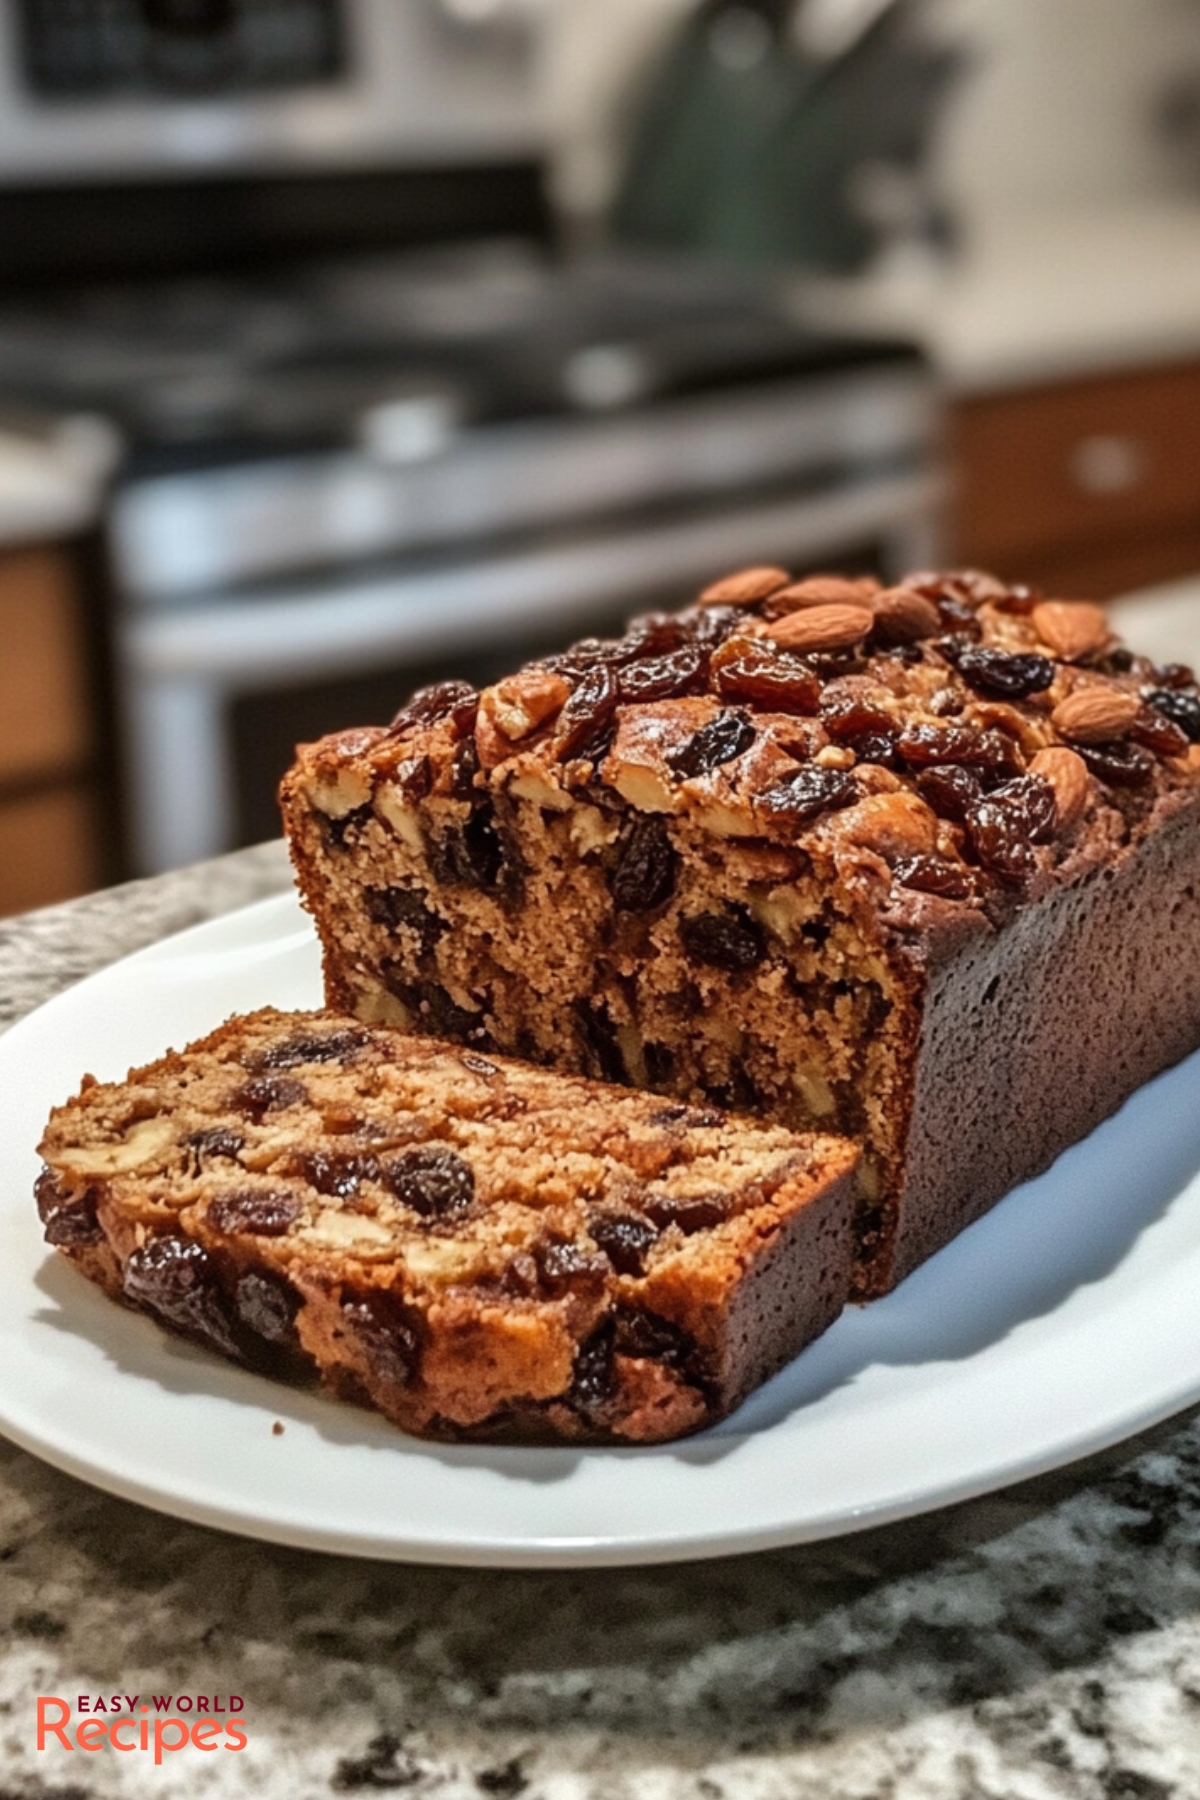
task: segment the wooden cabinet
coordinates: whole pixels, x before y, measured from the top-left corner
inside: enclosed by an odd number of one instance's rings
[[[100,884],[107,873],[100,808],[99,750],[82,598],[71,554],[56,547],[0,552],[0,915],[67,898]]]
[[[954,407],[950,427],[952,465],[957,483],[950,530],[955,560],[992,568],[1008,578],[1030,580],[1056,594],[1106,597],[1130,588],[1200,570],[1200,362],[963,400]]]

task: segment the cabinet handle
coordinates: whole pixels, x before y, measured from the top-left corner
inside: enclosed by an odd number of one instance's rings
[[[1108,496],[1130,491],[1143,483],[1148,473],[1150,459],[1145,446],[1133,438],[1112,434],[1094,434],[1081,439],[1070,452],[1068,463],[1070,478],[1079,490],[1091,496]]]

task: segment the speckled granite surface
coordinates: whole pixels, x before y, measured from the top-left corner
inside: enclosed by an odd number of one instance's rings
[[[1192,1800],[1200,1794],[1200,1421],[1189,1414],[1098,1458],[1004,1493],[832,1544],[675,1568],[547,1574],[406,1569],[276,1549],[185,1526],[104,1496],[0,1442],[0,1800],[175,1795],[295,1800],[389,1791],[434,1800],[526,1795],[528,1800],[1092,1800]],[[166,932],[282,888],[288,876],[277,845],[0,925],[0,1026],[82,974]],[[153,1755],[34,1747],[37,1695],[237,1695],[245,1700],[246,1750]]]

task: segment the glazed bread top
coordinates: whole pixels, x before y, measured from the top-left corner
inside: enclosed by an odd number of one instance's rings
[[[644,817],[613,877],[615,898],[646,906],[669,867],[668,817],[724,839],[755,838],[797,846],[890,929],[947,945],[1117,853],[1200,789],[1200,700],[1193,671],[1181,665],[1155,666],[1112,634],[1100,606],[1048,597],[975,571],[912,574],[900,586],[823,575],[794,583],[783,568],[748,568],[717,582],[682,612],[643,615],[617,640],[585,640],[480,692],[448,681],[419,692],[388,726],[345,732],[304,747],[283,786],[285,815],[298,804],[320,815],[331,844],[347,842],[371,811],[416,845],[422,805],[461,811],[465,823],[435,879],[502,881],[507,844],[489,800],[505,795],[576,815],[583,850],[592,811],[630,810]]]

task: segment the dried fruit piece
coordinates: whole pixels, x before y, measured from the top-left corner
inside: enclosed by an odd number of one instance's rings
[[[822,812],[848,806],[858,798],[858,788],[851,774],[845,770],[808,765],[791,778],[757,797],[756,803],[769,817],[799,827],[818,817]]]
[[[963,900],[972,897],[974,887],[969,871],[961,865],[931,854],[919,854],[900,861],[894,868],[894,878],[902,886],[944,898]]]
[[[861,643],[869,635],[875,617],[868,607],[860,603],[838,603],[805,607],[773,622],[767,627],[767,635],[784,648],[799,653],[847,648]]]
[[[1021,879],[1032,873],[1035,865],[1032,845],[1051,841],[1057,829],[1058,815],[1054,790],[1048,781],[1037,774],[1025,773],[980,799],[968,808],[966,823],[972,845],[981,863],[1007,879]]]
[[[1055,665],[1047,658],[1031,653],[1014,653],[973,645],[961,646],[952,639],[942,639],[938,646],[970,685],[977,690],[1011,699],[1022,699],[1048,688],[1055,678]]]
[[[712,656],[710,668],[717,691],[724,697],[752,701],[775,710],[803,715],[814,714],[821,695],[821,681],[805,661],[764,640],[739,636],[727,639]]]
[[[658,814],[635,817],[623,834],[618,846],[618,859],[611,874],[610,888],[617,911],[646,912],[665,904],[674,890],[677,860],[664,820]]]
[[[55,1173],[45,1166],[35,1182],[35,1198],[46,1242],[58,1248],[97,1242],[103,1235],[97,1219],[95,1191],[89,1188],[82,1193],[69,1194],[64,1192]]]
[[[555,746],[559,759],[566,761],[583,751],[609,722],[620,697],[618,678],[614,669],[606,663],[600,663],[589,669],[564,705],[560,717],[560,730]]]
[[[386,1382],[403,1386],[409,1381],[416,1365],[418,1350],[416,1336],[401,1320],[387,1316],[383,1299],[377,1296],[370,1298],[347,1297],[341,1301],[341,1314],[347,1330],[359,1347],[372,1372]]]
[[[747,715],[737,710],[726,710],[694,733],[682,746],[667,757],[668,764],[682,779],[697,778],[731,761],[751,746],[757,734]]]
[[[450,715],[461,734],[472,728],[479,701],[478,693],[469,682],[448,680],[433,684],[418,691],[393,718],[389,729],[394,735],[417,725],[427,725]]]
[[[711,584],[699,596],[698,604],[703,607],[718,605],[727,606],[746,606],[755,604],[789,583],[791,577],[787,571],[775,566],[754,566],[733,573]]]
[[[1081,816],[1087,805],[1090,784],[1087,767],[1080,755],[1066,747],[1052,746],[1037,752],[1030,766],[1030,771],[1048,782],[1054,791],[1060,829],[1066,830]]]
[[[704,660],[702,652],[696,646],[687,646],[664,655],[646,658],[622,665],[618,675],[620,697],[623,702],[647,702],[685,695],[703,686]]]
[[[230,1096],[230,1105],[247,1116],[256,1124],[261,1123],[266,1114],[308,1102],[309,1094],[305,1085],[297,1079],[274,1076],[255,1076],[237,1087]]]
[[[397,1198],[425,1217],[452,1218],[465,1212],[473,1203],[475,1188],[474,1173],[469,1163],[457,1152],[445,1146],[420,1146],[387,1159],[381,1166],[380,1179]]]
[[[422,952],[430,951],[447,928],[446,922],[428,907],[428,895],[422,889],[393,886],[379,888],[367,886],[363,891],[364,909],[372,922],[394,930],[404,927],[417,934]]]
[[[646,1257],[659,1238],[659,1230],[651,1221],[637,1213],[613,1210],[594,1213],[589,1224],[590,1234],[618,1273],[631,1276],[640,1276],[644,1273]]]
[[[749,912],[741,907],[717,913],[708,913],[681,918],[679,925],[680,938],[687,956],[692,962],[733,972],[748,970],[763,961],[767,954],[766,938],[762,928]]]
[[[1166,686],[1161,688],[1152,688],[1145,692],[1144,697],[1148,703],[1169,720],[1180,728],[1191,743],[1200,743],[1200,696],[1192,689]],[[1190,677],[1191,670],[1180,669]],[[1166,672],[1159,670],[1160,679]]]
[[[645,1210],[652,1221],[663,1229],[675,1224],[684,1234],[711,1229],[728,1217],[733,1198],[728,1192],[720,1190],[698,1195],[681,1195],[657,1194],[648,1189],[644,1201]]]
[[[209,1254],[197,1243],[170,1235],[153,1238],[132,1252],[123,1270],[123,1291],[129,1300],[156,1313],[180,1331],[207,1344],[234,1358],[239,1355],[216,1277],[216,1268]]]
[[[1100,744],[1124,738],[1138,716],[1141,704],[1137,696],[1118,689],[1095,685],[1076,689],[1056,705],[1051,714],[1051,723],[1061,736],[1076,744]]]
[[[190,1153],[189,1162],[197,1174],[205,1159],[221,1159],[236,1160],[244,1145],[245,1139],[239,1134],[226,1127],[215,1127],[191,1133],[185,1142]]]
[[[926,597],[905,586],[883,590],[872,598],[871,605],[874,616],[874,635],[882,644],[891,645],[911,643],[934,636],[942,627],[942,621],[936,605]]]
[[[234,1291],[235,1308],[240,1321],[251,1331],[271,1344],[291,1349],[299,1346],[293,1323],[301,1303],[298,1295],[281,1281],[251,1270],[240,1277]]]
[[[1153,754],[1138,745],[1125,740],[1094,744],[1078,743],[1078,752],[1090,771],[1109,786],[1121,788],[1142,786],[1153,778],[1156,765]]]
[[[287,1069],[308,1064],[349,1061],[369,1042],[369,1033],[363,1028],[342,1027],[328,1032],[299,1034],[272,1045],[258,1058],[257,1067],[274,1070]]]
[[[894,739],[895,721],[890,713],[856,693],[840,691],[835,687],[828,690],[820,706],[820,719],[829,736],[839,743],[846,743],[867,735],[878,735]]]
[[[302,1216],[303,1206],[298,1196],[286,1189],[263,1189],[245,1188],[222,1193],[208,1205],[206,1217],[214,1229],[228,1235],[244,1232],[271,1237],[283,1235]]]
[[[917,791],[938,816],[960,824],[965,820],[968,808],[982,794],[982,784],[979,776],[974,770],[958,765],[936,765],[922,770],[916,780]]]
[[[1111,634],[1103,609],[1089,602],[1052,600],[1036,603],[1031,610],[1031,622],[1039,637],[1060,661],[1076,662],[1105,648]]]
[[[1129,739],[1162,757],[1176,757],[1186,755],[1190,740],[1180,726],[1154,707],[1143,705],[1130,728]]]

